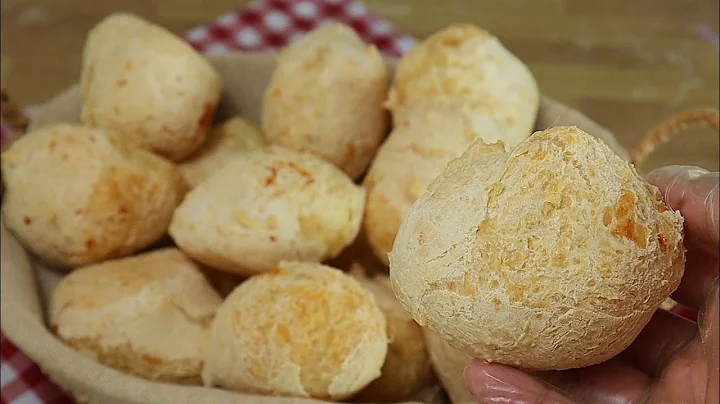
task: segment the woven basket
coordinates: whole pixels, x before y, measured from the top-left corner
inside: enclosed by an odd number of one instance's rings
[[[2,310],[1,323],[4,334],[48,374],[50,378],[80,402],[98,404],[228,404],[246,403],[269,404],[300,404],[321,403],[317,400],[246,395],[212,388],[181,386],[143,380],[106,367],[67,347],[50,332],[45,321],[45,302],[62,275],[37,264],[13,237],[2,226],[0,297]],[[238,114],[258,123],[260,116],[261,100],[275,63],[273,55],[263,54],[231,53],[207,56],[227,83],[218,112],[218,121]],[[621,157],[640,165],[653,150],[667,141],[684,126],[703,121],[718,129],[718,111],[695,110],[676,115],[653,130],[629,153],[622,148],[611,133],[579,112],[546,97],[542,97],[536,128],[541,129],[556,125],[574,125],[603,140]],[[81,100],[77,84],[35,109],[30,123],[2,91],[2,118],[14,131],[16,137],[27,131],[52,123],[78,121]]]

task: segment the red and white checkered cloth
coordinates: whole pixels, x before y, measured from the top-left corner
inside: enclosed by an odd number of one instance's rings
[[[235,50],[254,51],[258,52],[276,50],[305,33],[326,22],[337,21],[351,26],[366,42],[375,44],[386,57],[399,57],[415,44],[413,38],[400,32],[387,22],[368,12],[363,2],[348,0],[308,0],[300,1],[278,0],[260,0],[252,3],[249,7],[220,16],[216,21],[193,29],[186,34],[185,39],[199,51],[207,53],[225,52]],[[43,374],[37,366],[2,335],[1,340],[2,354],[0,386],[0,404],[70,404],[74,401],[69,398]],[[11,135],[9,128],[2,124],[1,133],[3,146]]]

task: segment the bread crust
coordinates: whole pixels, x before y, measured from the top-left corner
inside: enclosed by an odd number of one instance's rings
[[[466,115],[462,114],[455,103],[447,102],[418,102],[396,114],[395,125],[390,135],[380,148],[363,182],[367,195],[363,224],[369,245],[376,256],[383,264],[388,265],[387,255],[390,251],[401,221],[416,199],[422,195],[435,177],[440,174],[449,161],[460,156],[478,137]]]
[[[261,132],[249,121],[240,117],[234,117],[213,128],[211,135],[199,150],[177,165],[178,168],[188,185],[193,188],[208,177],[221,169],[230,162],[238,158],[245,152],[260,149],[267,146],[267,142]]]
[[[390,258],[390,275],[395,295],[417,322],[435,332],[453,346],[473,356],[531,370],[559,370],[592,365],[607,360],[626,348],[650,319],[654,311],[677,288],[684,271],[683,217],[667,208],[658,189],[645,181],[633,168],[599,140],[574,127],[556,127],[533,134],[529,139],[506,153],[502,145],[489,145],[477,140],[460,159],[453,160],[409,211],[399,230]]]
[[[394,81],[385,104],[392,113],[394,127],[389,137],[379,150],[364,181],[368,194],[364,225],[369,242],[378,258],[385,264],[401,221],[414,201],[422,194],[433,179],[440,174],[449,161],[460,156],[476,138],[481,138],[488,143],[500,141],[510,148],[528,137],[532,132],[539,106],[539,92],[531,72],[494,37],[485,31],[470,24],[454,24],[428,37],[410,51],[398,64]]]
[[[390,76],[386,65],[374,45],[366,46],[352,29],[340,23],[330,23],[319,27],[283,49],[278,56],[277,65],[263,98],[262,129],[270,142],[293,149],[312,152],[331,162],[345,172],[350,178],[355,179],[365,172],[379,145],[387,133],[388,115],[381,105],[387,94]]]
[[[128,255],[151,245],[166,233],[174,210],[185,194],[187,187],[177,169],[168,161],[136,146],[116,132],[74,124],[55,124],[38,129],[21,137],[2,154],[2,173],[7,187],[3,209],[3,218],[6,226],[28,249],[52,266],[67,269]]]
[[[532,133],[539,105],[539,89],[531,72],[521,61],[504,47],[497,38],[484,30],[470,24],[456,23],[435,33],[409,51],[398,64],[393,83],[386,104],[393,114],[418,101],[454,100],[458,102],[458,109],[468,116],[476,131],[488,143],[502,141],[510,148],[525,139]]]
[[[210,323],[222,300],[204,278],[198,267],[175,248],[167,248],[143,254],[84,267],[77,270],[63,278],[53,293],[49,306],[49,318],[53,332],[69,346],[107,366],[146,379],[185,384],[201,384],[201,372]]]
[[[365,198],[365,191],[355,184],[341,171],[331,164],[307,152],[298,152],[276,146],[249,152],[211,176],[190,192],[175,212],[168,232],[183,252],[208,266],[242,275],[250,275],[273,268],[282,260],[294,260],[318,262],[334,257],[353,241],[359,232]]]
[[[116,130],[146,149],[176,161],[181,160],[197,150],[210,134],[211,129],[223,85],[222,79],[208,60],[198,53],[187,43],[169,31],[135,16],[124,13],[114,13],[105,18],[89,31],[83,52],[81,79],[82,98],[81,123]]]
[[[224,301],[212,325],[212,343],[206,357],[203,379],[206,386],[219,386],[232,390],[252,393],[340,400],[351,396],[379,376],[387,351],[388,342],[385,319],[372,294],[350,276],[334,268],[312,263],[282,262],[275,270],[254,276],[235,289]]]

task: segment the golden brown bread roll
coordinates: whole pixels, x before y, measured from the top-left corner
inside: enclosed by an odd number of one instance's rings
[[[429,354],[435,373],[440,380],[449,397],[452,404],[477,404],[477,399],[466,388],[464,382],[464,373],[465,367],[469,364],[472,359],[470,356],[454,348],[434,333],[423,327],[422,330]]]
[[[56,335],[71,347],[107,366],[147,379],[179,383],[200,384],[204,353],[209,335],[209,325],[222,300],[207,282],[196,265],[175,248],[167,248],[135,256],[80,268],[63,278],[51,297],[49,312],[51,327]]]
[[[479,140],[460,158],[452,161],[411,209],[403,221],[390,256],[390,275],[395,295],[415,319],[455,347],[476,357],[531,370],[559,370],[593,365],[615,356],[630,344],[663,301],[677,288],[683,273],[685,259],[682,228],[683,219],[680,213],[668,210],[658,189],[645,181],[634,169],[601,141],[574,127],[556,127],[537,133],[507,153],[501,143],[490,146]]]
[[[178,164],[178,168],[189,186],[193,188],[209,176],[217,171],[246,152],[263,148],[268,144],[261,132],[251,123],[245,119],[239,117],[235,117],[214,128],[210,136],[198,151]]]
[[[104,19],[89,32],[84,48],[81,79],[82,99],[81,122],[90,125],[119,130],[128,138],[147,149],[176,161],[180,160],[197,150],[206,139],[210,132],[223,84],[221,78],[212,65],[186,42],[165,29],[130,14],[114,13]]]
[[[294,149],[312,152],[333,163],[354,179],[364,173],[387,131],[388,117],[381,105],[387,94],[389,73],[383,60],[374,45],[366,46],[352,29],[339,23],[330,23],[316,29],[288,46],[278,55],[276,68],[264,96],[262,118],[263,131],[270,142]]]
[[[394,130],[380,148],[362,184],[367,193],[363,225],[368,242],[378,259],[387,266],[387,255],[390,251],[401,221],[415,200],[423,193],[434,178],[440,174],[449,161],[460,156],[480,135],[474,131],[471,121],[457,107],[455,103],[437,102],[417,102],[395,114]]]
[[[312,263],[283,262],[274,270],[252,277],[234,290],[221,306],[212,325],[210,348],[207,352],[203,377],[205,384],[245,392],[338,400],[351,396],[378,376],[387,352],[388,343],[385,318],[372,295],[353,278],[334,268]]]
[[[7,186],[3,214],[5,225],[27,248],[51,265],[66,269],[128,255],[151,245],[166,233],[173,212],[186,192],[186,186],[179,173],[170,162],[138,147],[115,132],[72,124],[56,124],[38,129],[19,138],[2,156],[2,172]]]
[[[296,260],[318,262],[334,257],[358,235],[366,193],[333,165],[310,153],[294,151],[277,146],[245,153],[242,158],[232,162],[194,188],[175,211],[169,233],[180,248],[190,256],[211,267],[243,275],[249,275],[273,268],[280,260]]]
[[[390,403],[403,401],[431,382],[433,373],[421,328],[409,315],[399,303],[393,295],[388,275],[378,275],[371,278],[367,277],[363,268],[356,264],[351,270],[351,274],[368,290],[373,294],[378,305],[385,316],[389,341],[388,351],[381,372],[381,376],[373,381],[358,394],[352,400],[356,402],[379,403]]]
[[[419,101],[457,101],[458,109],[467,115],[477,133],[489,144],[499,140],[512,147],[528,137],[532,132],[539,105],[539,90],[530,70],[501,44],[498,39],[482,29],[469,24],[458,23],[436,32],[408,52],[399,62],[387,104],[393,115],[407,106]]]

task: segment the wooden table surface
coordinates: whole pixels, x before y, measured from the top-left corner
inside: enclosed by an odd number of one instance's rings
[[[453,22],[472,22],[494,33],[513,52],[528,64],[536,77],[542,92],[582,111],[614,132],[622,144],[629,148],[652,127],[671,114],[689,107],[718,107],[718,53],[716,40],[718,29],[718,0],[425,0],[366,0],[368,8],[420,39]],[[81,50],[87,30],[108,13],[121,10],[135,13],[181,34],[224,13],[245,5],[248,1],[234,0],[1,0],[2,80],[15,100],[24,105],[42,102],[78,79]],[[692,164],[718,171],[718,134],[703,128],[689,130],[657,151],[642,167],[643,171],[664,164]]]

